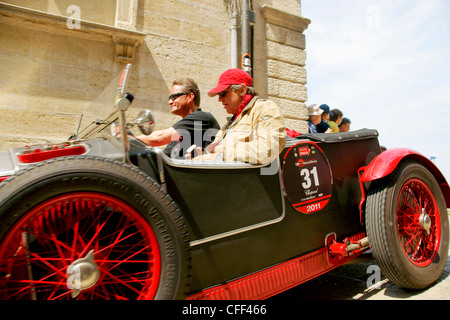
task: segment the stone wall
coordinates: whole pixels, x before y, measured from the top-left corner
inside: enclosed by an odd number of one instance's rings
[[[215,85],[220,74],[231,66],[231,0],[129,0],[110,0],[101,2],[88,0],[77,1],[79,12],[70,7],[72,1],[64,0],[39,1],[17,0],[0,3],[0,149],[28,144],[66,140],[76,129],[81,115],[118,72],[129,62],[133,63],[128,90],[136,96],[129,115],[134,116],[142,108],[150,108],[157,119],[157,129],[169,126],[178,119],[170,113],[167,101],[172,82],[175,78],[190,76],[198,82],[202,93],[201,108],[213,113],[222,125],[227,115],[217,99],[208,97],[206,92]],[[307,131],[305,103],[306,99],[305,42],[303,31],[310,21],[302,17],[299,0],[254,0],[252,9],[255,13],[253,62],[252,69],[255,86],[262,96],[275,100],[282,108],[288,127],[303,132]]]
[[[309,24],[309,20],[269,6],[263,6],[262,11],[266,24],[266,38],[267,50],[266,55],[268,70],[267,74],[268,90],[268,97],[278,103],[282,109],[285,117],[287,127],[300,132],[307,132],[308,128],[307,124],[308,116],[305,102],[307,101],[306,78],[306,71],[305,66],[306,62],[305,39],[303,32]]]

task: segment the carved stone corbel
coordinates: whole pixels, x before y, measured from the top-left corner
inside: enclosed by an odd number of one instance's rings
[[[141,43],[143,39],[141,38],[126,37],[114,35],[112,36],[115,47],[115,59],[117,62],[130,63],[134,57],[135,51],[137,46]]]

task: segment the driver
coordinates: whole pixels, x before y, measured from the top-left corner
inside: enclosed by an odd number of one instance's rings
[[[279,154],[283,149],[286,142],[286,134],[285,123],[279,107],[275,102],[259,98],[256,90],[252,87],[253,79],[248,73],[241,69],[234,68],[225,71],[219,78],[218,85],[207,93],[211,97],[218,96],[218,101],[222,103],[225,109],[231,116],[225,125],[217,134],[213,143],[205,149],[209,153],[198,156],[193,160],[212,160],[239,161],[254,164],[270,164]]]
[[[168,103],[171,107],[171,113],[179,116],[183,118],[169,128],[155,131],[149,135],[141,135],[136,137],[150,146],[158,146],[167,145],[164,150],[164,153],[171,158],[184,159],[187,150],[191,146],[195,144],[203,149],[210,144],[218,130],[220,129],[220,125],[211,113],[202,111],[199,107],[200,103],[200,92],[198,86],[194,80],[190,78],[182,78],[174,81],[171,88]]]

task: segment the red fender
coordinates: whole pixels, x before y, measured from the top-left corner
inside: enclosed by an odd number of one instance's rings
[[[392,149],[389,149],[379,155],[365,168],[363,173],[360,178],[360,182],[368,182],[382,178],[392,173],[402,159],[413,159],[417,160],[425,166],[435,177],[443,193],[447,206],[450,207],[450,188],[444,176],[443,175],[433,162],[421,154],[411,149],[399,148]]]

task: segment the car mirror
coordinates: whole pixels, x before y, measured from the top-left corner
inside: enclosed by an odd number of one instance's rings
[[[155,124],[155,120],[150,110],[146,109],[140,111],[137,118],[135,122],[139,128],[141,132],[145,135],[148,135],[152,133],[154,129]]]

